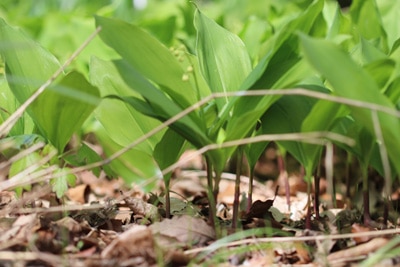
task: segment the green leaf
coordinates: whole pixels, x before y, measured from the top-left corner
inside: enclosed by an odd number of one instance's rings
[[[0,148],[1,154],[7,158],[8,159],[25,149],[31,146],[40,142],[44,142],[45,141],[41,136],[34,134],[28,134],[26,135],[19,135],[1,139],[0,142]]]
[[[353,23],[357,26],[357,29],[361,35],[368,40],[372,39],[377,41],[382,51],[388,52],[387,35],[382,25],[382,20],[375,0],[354,0],[350,8],[350,12]]]
[[[39,96],[28,109],[28,112],[34,121],[36,126],[45,137],[62,153],[65,146],[73,133],[79,129],[83,123],[93,110],[99,101],[97,89],[89,84],[82,75],[72,71],[59,82],[58,86],[52,86]],[[4,58],[6,63],[6,73],[10,88],[17,99],[21,103],[25,102],[37,88],[53,75],[55,71],[59,68],[59,64],[53,56],[39,45],[19,31],[7,25],[4,21],[0,19],[0,39],[2,43],[0,51]]]
[[[63,159],[68,163],[74,166],[81,166],[97,162],[102,160],[102,158],[92,149],[86,144],[82,143],[76,152],[75,154],[69,155],[64,156]],[[93,173],[97,176],[101,175],[100,174],[100,168],[98,167],[93,169],[92,168]]]
[[[0,77],[0,93],[1,91],[0,98],[0,125],[8,118],[9,118],[12,113],[16,111],[19,106],[19,104],[14,95],[10,89],[4,76]],[[24,113],[21,117],[15,124],[8,134],[11,136],[20,135],[32,133],[34,127],[34,123],[28,114]]]
[[[350,56],[333,44],[325,40],[319,40],[313,39],[301,34],[301,42],[306,57],[309,61],[332,85],[336,94],[351,99],[373,103],[394,109],[393,105],[387,97],[380,93],[380,89],[370,75],[353,61]],[[392,116],[382,112],[378,112],[379,120],[385,144],[390,158],[395,162],[400,156],[400,137],[398,133],[400,132],[400,124],[398,119]],[[371,116],[371,110],[349,106],[355,119],[370,131],[371,135],[375,135],[374,127]],[[395,164],[398,172],[400,172],[400,165]]]
[[[34,91],[48,79],[49,79],[60,66],[56,58],[38,44],[28,37],[21,31],[11,27],[2,19],[0,19],[0,50],[5,62],[8,70],[7,77],[10,87],[18,101],[22,103],[31,96]]]
[[[159,122],[144,115],[120,100],[112,99],[104,99],[95,111],[95,116],[103,126],[111,139],[121,146],[125,146],[139,138],[159,125]],[[90,76],[91,82],[99,88],[103,97],[111,95],[124,96],[134,96],[139,97],[140,95],[129,87],[121,77],[117,69],[113,63],[100,60],[96,58],[92,58],[90,65]],[[151,154],[155,145],[163,135],[161,133],[145,140],[139,147],[149,154]]]
[[[50,182],[52,186],[52,191],[55,192],[57,197],[60,198],[64,196],[68,189],[68,186],[74,186],[76,181],[76,176],[72,174],[65,174],[67,175],[62,175],[58,177],[51,180]],[[69,170],[69,168],[62,168],[55,171],[55,174],[65,172]]]
[[[195,24],[197,31],[197,52],[202,72],[212,92],[226,92],[238,90],[240,86],[251,70],[251,66],[250,59],[245,46],[240,38],[220,26],[215,22],[207,17],[197,9],[195,19]],[[216,102],[220,111],[228,101],[227,100],[218,99]]]
[[[269,110],[265,113],[261,119],[262,123],[262,130],[263,134],[270,134],[293,133],[303,132],[302,125],[313,109],[317,100],[304,96],[284,96],[271,106]],[[306,169],[306,174],[311,176],[318,162],[317,156],[323,148],[320,146],[314,145],[310,145],[300,141],[296,142],[290,141],[277,141],[277,143],[296,158]],[[305,88],[309,87],[310,91],[326,92],[327,89],[315,86],[302,86]],[[324,129],[312,129],[311,131],[326,130]],[[322,115],[313,110],[315,115]]]
[[[165,46],[149,34],[138,27],[122,21],[96,16],[96,25],[102,27],[102,31],[100,32],[100,36],[105,43],[114,49],[135,69],[147,78],[161,86],[181,107],[185,108],[196,102],[197,93],[183,77],[185,73],[178,61]]]
[[[97,88],[88,83],[84,76],[76,72],[71,72],[64,77],[58,84],[50,87],[32,104],[36,125],[47,139],[58,149],[59,153],[62,152],[65,146],[74,132],[77,132],[96,107],[100,101]]]
[[[370,75],[374,80],[380,89],[385,90],[385,86],[388,82],[394,71],[396,66],[396,62],[390,59],[380,59],[382,60],[377,60],[370,63],[364,66],[364,68]]]
[[[12,177],[32,166],[42,159],[41,155],[37,152],[33,152],[16,161],[12,163],[9,172],[9,177]],[[22,187],[20,187],[16,188],[16,191],[19,196],[21,195],[23,190],[30,190],[31,188],[31,184],[29,184]],[[31,170],[30,173],[33,173],[41,168],[41,166],[37,166]],[[27,178],[25,177],[21,177],[20,180],[23,183],[29,182]]]
[[[294,85],[309,75],[310,69],[304,60],[301,60],[298,50],[297,37],[292,33],[297,30],[308,32],[312,29],[313,24],[322,11],[323,5],[323,1],[318,1],[313,4],[301,15],[286,25],[274,38],[271,50],[264,57],[248,77],[241,87],[241,89],[261,89],[286,88]],[[232,102],[234,106],[232,117],[228,122],[226,128],[226,140],[240,139],[247,135],[257,121],[265,112],[279,97],[277,96],[266,96],[264,97],[242,97]],[[228,116],[226,114],[221,116]]]
[[[333,131],[332,129],[336,124],[338,119],[348,115],[349,111],[345,107],[338,103],[325,100],[318,100],[313,106],[308,115],[302,120],[300,129],[302,132],[325,131]],[[303,152],[306,157],[305,165],[304,166],[308,173],[312,173],[315,169],[318,163],[318,158],[322,150],[322,147],[317,145],[303,143],[302,148]]]
[[[131,149],[110,163],[109,166],[118,176],[122,177],[127,184],[135,183],[142,187],[146,191],[154,189],[156,181],[146,181],[147,177],[159,176],[160,172],[159,168],[152,155],[145,152],[139,148],[136,147]],[[96,135],[106,155],[111,155],[124,148],[124,146],[118,144],[111,139],[103,127],[100,125],[96,131]]]
[[[168,129],[163,136],[160,141],[155,147],[153,155],[161,170],[165,169],[174,163],[178,160],[183,151],[182,149],[185,139],[180,135],[171,129]],[[164,176],[164,181],[169,181],[169,177],[170,177],[172,173],[168,174]]]
[[[154,111],[154,114],[158,114],[158,119],[164,121],[183,111],[176,102],[172,100],[142,76],[130,65],[125,61],[121,60],[119,61],[114,61],[114,63],[125,83],[135,90],[140,93]],[[198,117],[196,113],[193,112],[171,125],[173,129],[181,134],[196,147],[201,147],[211,142],[205,133],[204,126],[202,119]]]

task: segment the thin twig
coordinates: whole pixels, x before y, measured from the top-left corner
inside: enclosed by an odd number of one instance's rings
[[[331,132],[310,132],[306,133],[296,133],[274,134],[261,135],[247,138],[243,138],[238,140],[234,140],[219,144],[211,144],[203,147],[195,151],[186,157],[182,159],[170,166],[161,171],[162,176],[163,175],[181,166],[192,159],[207,152],[207,151],[224,148],[253,143],[268,141],[301,141],[313,144],[321,145],[325,145],[326,141],[325,138],[326,138],[346,144],[350,146],[354,146],[354,140],[345,136]],[[156,178],[155,176],[149,179]]]
[[[239,240],[236,241],[223,243],[218,241],[206,247],[198,248],[184,251],[185,254],[194,254],[202,252],[210,252],[220,248],[225,247],[244,245],[256,243],[268,243],[272,242],[276,243],[283,242],[295,242],[318,241],[346,239],[366,237],[372,237],[390,235],[400,234],[400,229],[389,229],[385,230],[374,231],[354,233],[344,234],[334,234],[326,235],[308,236],[286,237],[255,238],[251,238]]]
[[[391,190],[392,179],[391,170],[389,161],[387,151],[384,140],[380,123],[377,112],[376,110],[371,110],[373,125],[380,153],[383,169],[385,180],[384,192],[385,196],[383,197],[387,198],[390,197],[391,193],[390,194]]]
[[[11,177],[7,180],[0,183],[0,191],[4,190],[8,190],[16,187],[34,183],[37,182],[36,177],[46,176],[53,172],[57,169],[57,166],[51,166],[44,169],[32,172],[38,169],[46,163],[50,161],[56,154],[56,151],[52,151],[47,155],[41,158],[28,167],[22,171]]]
[[[45,144],[42,142],[38,143],[37,143],[21,151],[14,156],[12,157],[8,160],[4,162],[0,163],[0,170],[6,167],[28,155],[37,150],[41,149]]]

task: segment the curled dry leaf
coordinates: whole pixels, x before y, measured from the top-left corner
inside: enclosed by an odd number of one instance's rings
[[[141,215],[149,219],[153,222],[155,222],[160,221],[161,217],[158,211],[158,208],[155,206],[142,200],[143,199],[127,197],[124,200],[129,208],[133,211],[133,213],[137,215]]]
[[[185,244],[186,246],[199,245],[203,245],[207,242],[215,239],[215,233],[214,229],[210,226],[203,220],[199,218],[195,218],[187,215],[183,215],[178,217],[177,216],[170,219],[166,219],[161,222],[155,223],[149,227],[155,236],[156,235],[161,238],[161,243],[163,238],[169,240],[176,240],[176,244],[177,243]]]
[[[78,185],[72,188],[69,188],[67,192],[66,191],[66,196],[71,200],[75,202],[83,204],[88,202],[88,197],[90,192],[90,188],[89,186],[85,184],[80,184],[82,185]]]

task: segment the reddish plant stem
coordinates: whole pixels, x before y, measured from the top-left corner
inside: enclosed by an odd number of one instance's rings
[[[309,230],[311,230],[311,182],[307,182],[307,210],[306,217],[305,228]]]
[[[371,219],[370,215],[369,202],[369,191],[367,190],[363,190],[363,202],[364,210],[363,214],[364,220],[363,218],[364,225],[370,225],[372,220]],[[368,186],[367,187],[368,189]]]
[[[249,169],[249,178],[248,195],[247,204],[246,213],[249,213],[252,205],[253,200],[252,202],[253,187],[254,171],[254,167]]]
[[[384,225],[387,226],[389,213],[389,206],[390,204],[388,198],[385,198],[384,204],[384,208],[383,221]]]
[[[314,212],[317,220],[321,219],[320,218],[319,213],[319,203],[320,185],[320,178],[318,174],[314,175],[314,187],[315,185],[314,192],[315,190],[314,197]]]

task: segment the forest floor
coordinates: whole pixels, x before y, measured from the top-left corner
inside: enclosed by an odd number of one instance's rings
[[[246,196],[249,179],[242,175],[241,186],[240,220],[237,229],[232,229],[232,208],[235,184],[235,174],[223,173],[217,207],[220,230],[218,234],[207,222],[208,204],[206,196],[206,181],[201,159],[191,162],[190,170],[177,170],[171,184],[171,219],[165,219],[163,186],[147,194],[140,188],[127,188],[121,179],[110,180],[105,177],[96,177],[90,172],[80,173],[77,185],[69,190],[63,199],[56,198],[49,185],[37,184],[20,198],[8,190],[0,193],[0,267],[18,266],[231,266],[393,266],[400,263],[400,258],[397,247],[400,241],[397,226],[398,212],[391,211],[388,224],[381,222],[380,194],[371,189],[371,210],[373,222],[367,226],[363,225],[360,203],[362,203],[360,194],[355,193],[350,201],[345,199],[345,186],[336,188],[336,208],[330,207],[332,197],[326,191],[327,186],[322,178],[320,188],[319,218],[314,214],[311,218],[311,229],[306,229],[307,203],[307,186],[300,174],[295,172],[279,174],[274,151],[269,150],[258,164],[257,172],[260,177],[275,177],[275,180],[255,181],[253,189],[253,206],[246,212]],[[393,193],[393,199],[399,198]]]

